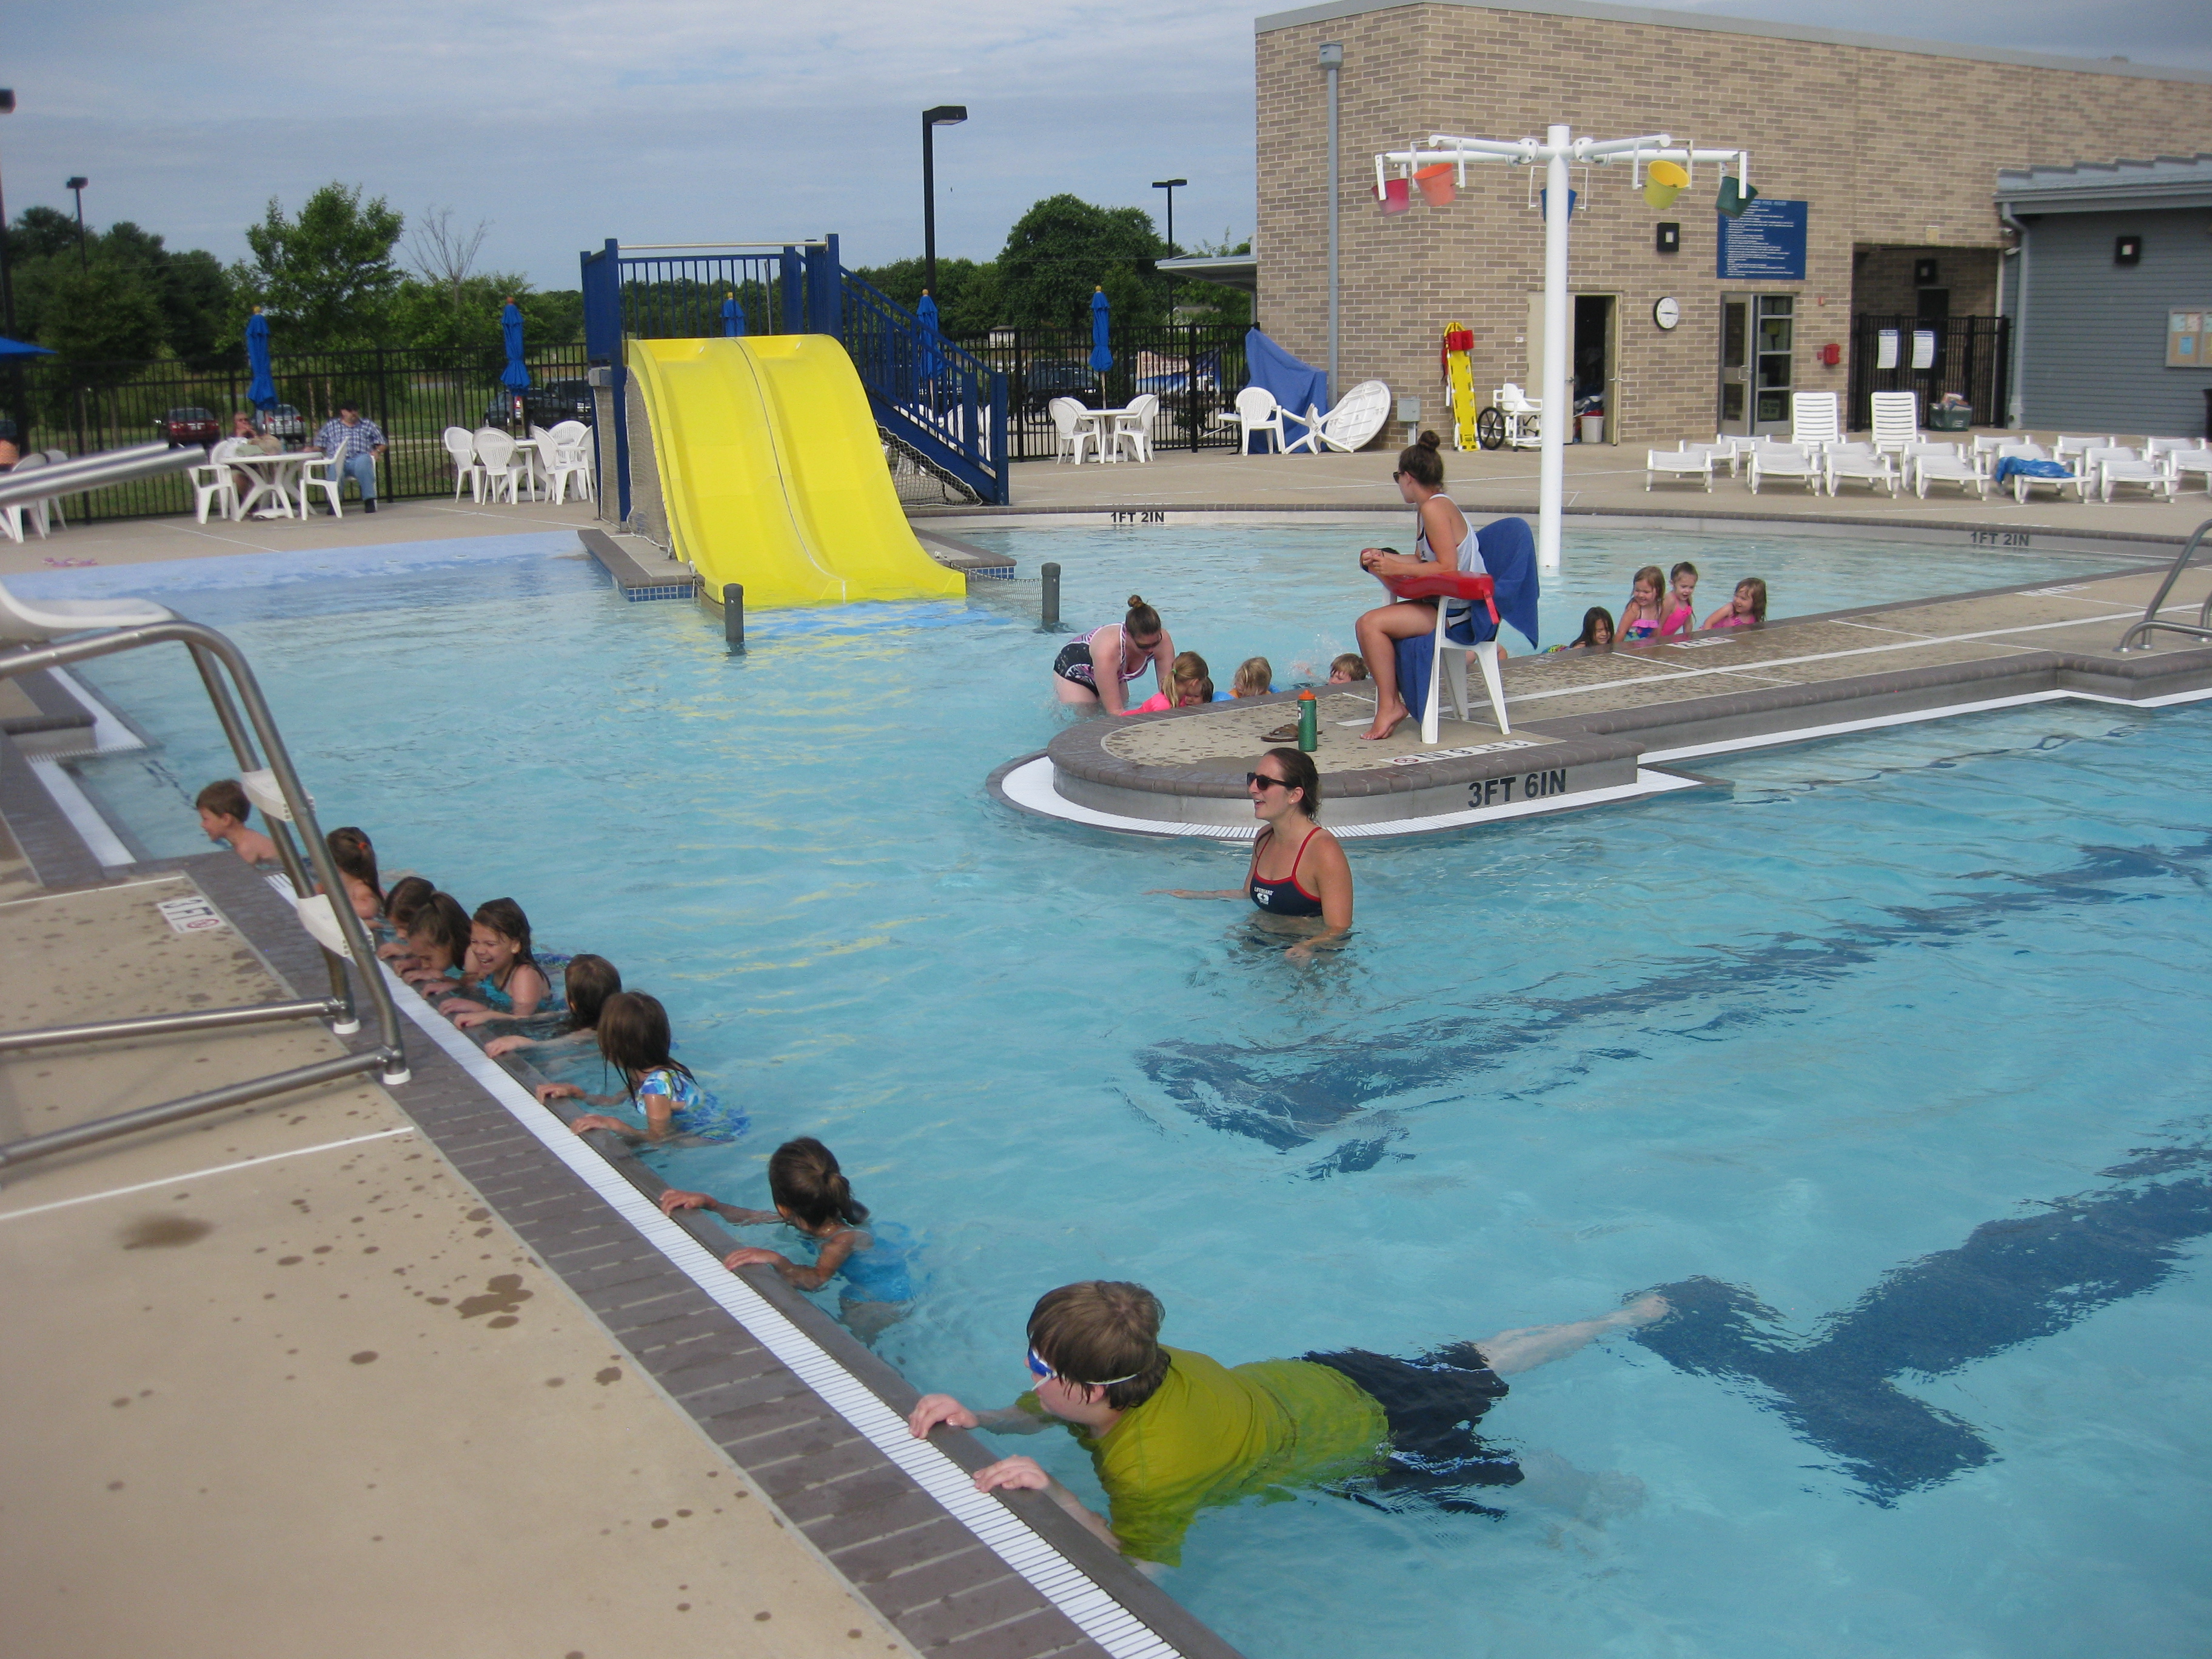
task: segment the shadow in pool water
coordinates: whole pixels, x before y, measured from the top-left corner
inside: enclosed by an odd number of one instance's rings
[[[2143,1150],[2101,1175],[2126,1185],[2049,1201],[2034,1215],[1982,1224],[1958,1248],[1932,1254],[1892,1271],[1850,1308],[1825,1319],[1809,1340],[1781,1330],[1779,1316],[1747,1289],[1705,1278],[1658,1287],[1678,1311],[1633,1337],[1680,1370],[1745,1385],[1754,1401],[1782,1416],[1798,1437],[1832,1455],[1867,1498],[1883,1505],[1995,1460],[1999,1455],[1972,1425],[1901,1390],[1893,1380],[1901,1376],[1939,1377],[2024,1342],[2058,1334],[2097,1309],[2154,1288],[2174,1273],[2185,1243],[2212,1232],[2212,1178],[2152,1181],[2148,1178],[2212,1165],[2212,1148],[2200,1143]]]
[[[1306,1147],[1370,1109],[1427,1092],[1430,1104],[1459,1097],[1509,1057],[1560,1043],[1587,1020],[1642,1016],[1725,995],[1742,1000],[1715,1014],[1711,1027],[1755,1023],[1766,1017],[1753,1000],[1763,994],[1820,988],[1865,968],[1897,946],[1941,946],[2033,912],[2156,900],[2160,884],[2180,881],[2195,895],[2206,887],[2212,838],[2177,850],[2086,845],[2073,866],[2055,872],[1977,872],[1968,878],[1996,884],[1946,905],[1886,907],[1882,920],[1850,925],[1825,936],[1784,933],[1743,945],[1719,945],[1633,983],[1567,999],[1498,998],[1480,1010],[1416,1022],[1382,1036],[1352,1030],[1279,1047],[1175,1041],[1140,1049],[1138,1065],[1170,1103],[1209,1125],[1286,1151]],[[1384,1151],[1402,1129],[1347,1139],[1307,1168],[1309,1176],[1357,1172],[1406,1155]],[[1635,1056],[1601,1047],[1583,1052],[1587,1060]]]

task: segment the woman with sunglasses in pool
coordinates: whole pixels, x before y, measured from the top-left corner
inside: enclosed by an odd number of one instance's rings
[[[1349,932],[1353,915],[1353,886],[1348,862],[1339,842],[1318,823],[1322,786],[1312,757],[1292,747],[1267,750],[1245,777],[1255,814],[1265,825],[1256,837],[1244,887],[1231,890],[1152,890],[1185,899],[1249,899],[1271,929],[1304,935],[1285,954],[1297,961],[1307,959],[1317,947],[1335,943]]]
[[[1063,647],[1053,665],[1054,686],[1061,702],[1073,706],[1100,705],[1114,715],[1127,713],[1132,704],[1127,688],[1150,665],[1155,669],[1159,691],[1174,702],[1173,665],[1176,654],[1172,641],[1156,610],[1132,593],[1123,622],[1106,624]]]

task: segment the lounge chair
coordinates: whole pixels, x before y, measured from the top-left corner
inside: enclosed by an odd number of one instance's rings
[[[2178,475],[2160,459],[2148,459],[2124,447],[2108,447],[2090,451],[2083,457],[2085,467],[2095,471],[2103,502],[2111,502],[2116,485],[2134,484],[2172,501],[2178,484]]]
[[[2085,501],[2091,479],[2087,469],[2069,466],[2064,472],[2039,477],[2021,472],[2014,472],[2009,479],[2016,502],[2026,503],[2032,488],[2047,486],[2061,495],[2069,487],[2075,490],[2078,500]],[[2039,444],[2024,441],[2002,444],[1996,450],[1995,467],[2001,473],[2005,461],[2012,459],[2050,462],[2055,459]],[[2066,466],[2067,463],[2057,462],[2057,465]]]
[[[1707,494],[1711,492],[1716,454],[1711,447],[1702,446],[1693,448],[1686,441],[1675,451],[1648,450],[1645,489],[1650,492],[1656,476],[1663,475],[1677,477],[1692,477],[1700,480]]]
[[[1981,499],[1987,500],[1990,477],[1978,453],[1972,457],[1963,456],[1955,444],[1922,441],[1907,445],[1900,463],[1918,498],[1925,499],[1930,483],[1948,482],[1974,489]]]
[[[1791,395],[1792,422],[1791,443],[1806,447],[1817,453],[1820,446],[1842,441],[1837,395],[1832,392],[1798,392]]]
[[[1379,380],[1366,380],[1355,385],[1326,415],[1310,410],[1304,416],[1290,416],[1307,428],[1301,438],[1286,445],[1285,453],[1304,449],[1317,454],[1323,446],[1339,453],[1354,453],[1373,440],[1389,421],[1392,397],[1387,384]]]
[[[1906,445],[1919,441],[1923,437],[1918,428],[1918,396],[1911,392],[1877,392],[1871,394],[1872,445],[1876,453],[1902,453]]]
[[[1763,478],[1802,478],[1810,494],[1819,494],[1826,474],[1823,462],[1815,453],[1797,444],[1761,442],[1748,450],[1746,475],[1749,492],[1757,495]]]
[[[1832,496],[1837,495],[1843,481],[1863,482],[1872,487],[1886,488],[1893,499],[1898,495],[1900,480],[1889,456],[1876,453],[1870,444],[1838,443],[1828,445],[1822,457],[1826,489]]]

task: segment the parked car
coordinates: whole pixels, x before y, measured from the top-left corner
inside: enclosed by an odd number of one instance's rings
[[[305,419],[296,407],[289,404],[278,404],[272,410],[257,412],[257,422],[266,434],[288,441],[304,441],[307,434]]]
[[[1072,397],[1096,407],[1097,375],[1083,362],[1038,362],[1027,365],[1019,400],[1020,410],[1030,415],[1041,415],[1053,398]]]
[[[486,410],[484,424],[502,428],[520,422],[547,428],[572,419],[590,425],[594,421],[595,402],[592,386],[584,380],[563,380],[541,383],[521,393],[501,393]]]
[[[155,436],[173,447],[187,445],[210,446],[224,435],[215,412],[202,407],[172,408],[155,422]]]

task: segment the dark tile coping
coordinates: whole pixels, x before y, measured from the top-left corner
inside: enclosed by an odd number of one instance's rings
[[[550,1272],[560,1277],[644,1371],[744,1471],[853,1589],[932,1659],[1106,1659],[1106,1651],[856,1431],[557,1158],[443,1050],[410,1026],[406,1048],[413,1081],[390,1091],[395,1103]],[[1239,1659],[1235,1650],[1040,1492],[999,1493],[998,1499],[1123,1609],[1189,1659]],[[133,875],[173,870],[190,875],[281,977],[295,988],[319,988],[328,979],[320,954],[261,872],[222,853],[132,866]],[[745,1268],[744,1281],[896,1414],[904,1416],[920,1395],[906,1379],[769,1269]],[[667,1185],[610,1134],[588,1137],[612,1168],[650,1200]],[[972,1435],[941,1430],[931,1441],[962,1469],[977,1469],[1001,1455]],[[740,1243],[709,1215],[686,1212],[678,1223],[719,1257]],[[55,867],[70,885],[101,880],[79,848],[77,866]],[[527,1087],[544,1079],[513,1060],[501,1062]],[[373,1040],[374,1020],[343,1042],[357,1047]],[[24,834],[52,830],[23,814]],[[9,827],[18,827],[10,784]]]
[[[0,732],[0,814],[40,884],[50,888],[76,886],[100,882],[104,877],[103,868],[46,791],[13,738]]]
[[[1009,578],[1014,574],[1017,562],[1012,556],[993,552],[944,532],[916,530],[914,533],[925,550],[939,563],[969,574]]]
[[[64,689],[46,670],[14,677],[13,684],[21,688],[38,711],[35,714],[0,718],[0,732],[10,735],[26,735],[67,730],[90,732],[95,723],[90,712]]]

